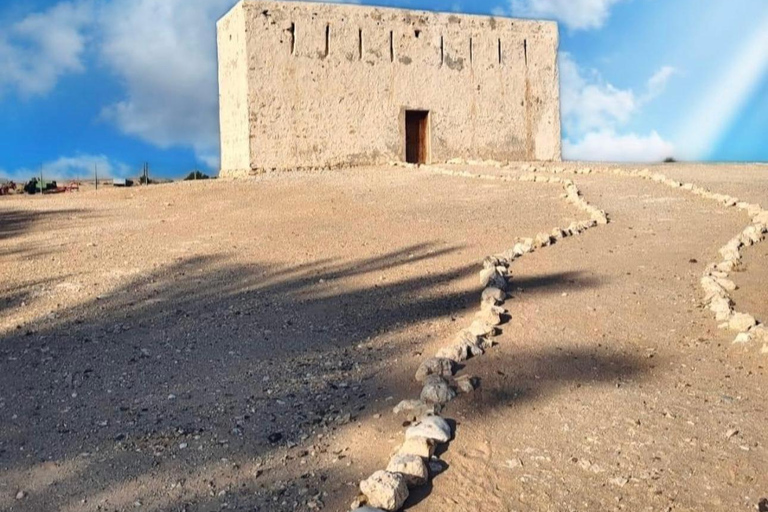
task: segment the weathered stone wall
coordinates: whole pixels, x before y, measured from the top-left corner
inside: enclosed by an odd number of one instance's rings
[[[246,172],[250,170],[251,158],[249,143],[250,137],[248,107],[248,68],[246,48],[246,29],[245,10],[236,7],[218,22],[218,51],[220,91],[219,93],[221,144],[221,168],[230,171]]]
[[[316,3],[244,1],[219,22],[220,84],[222,103],[222,175],[233,175],[243,171],[241,139],[246,131],[250,141],[248,170],[376,164],[405,159],[405,111],[409,109],[430,111],[430,162],[442,162],[453,158],[511,160],[560,160],[560,126],[557,64],[558,32],[555,23],[534,21]],[[248,128],[243,130],[242,80],[247,81]],[[247,62],[243,67],[239,38],[244,36]]]

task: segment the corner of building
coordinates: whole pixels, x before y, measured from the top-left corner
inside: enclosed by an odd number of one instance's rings
[[[247,75],[248,71],[247,38],[244,1],[241,0],[217,22],[219,102],[220,110],[220,139],[221,161],[220,176],[225,178],[239,174],[250,168],[250,137],[248,105],[248,88]]]

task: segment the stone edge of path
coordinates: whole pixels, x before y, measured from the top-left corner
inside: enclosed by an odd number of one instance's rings
[[[685,183],[672,179],[661,173],[643,169],[626,170],[617,168],[595,172],[592,168],[566,169],[561,167],[541,168],[540,172],[556,174],[564,173],[585,175],[598,173],[649,180],[671,188],[685,191],[705,199],[713,201],[726,208],[736,208],[745,212],[750,218],[750,223],[723,246],[719,250],[722,261],[711,263],[706,267],[700,280],[700,285],[704,293],[702,304],[714,314],[720,328],[727,329],[737,333],[734,344],[742,344],[758,341],[763,341],[762,354],[768,354],[768,327],[750,314],[737,311],[730,293],[738,288],[729,278],[730,273],[741,266],[742,249],[756,245],[764,241],[768,232],[768,211],[758,204],[747,202],[726,194],[715,193],[708,189],[691,183]],[[530,165],[527,169],[535,174],[539,169]]]
[[[608,170],[595,170],[589,167],[570,169],[555,165],[539,166],[528,164],[503,163],[496,161],[486,161],[453,159],[448,164],[493,167],[504,169],[519,169],[539,176],[543,173],[580,175],[605,174],[649,180],[668,187],[685,191],[708,200],[714,201],[726,208],[736,208],[745,212],[750,218],[750,223],[719,250],[722,261],[708,264],[700,280],[700,285],[704,293],[702,303],[713,313],[721,328],[737,332],[734,344],[744,344],[756,341],[762,341],[761,354],[768,354],[768,327],[750,314],[736,311],[730,292],[736,290],[736,285],[729,278],[730,273],[741,265],[742,249],[751,247],[764,241],[768,232],[768,211],[759,204],[747,202],[726,194],[715,193],[708,189],[689,182],[684,183],[670,178],[659,172],[653,172],[647,168],[627,170],[619,168]]]
[[[481,296],[480,308],[470,326],[460,331],[453,343],[441,348],[434,357],[422,362],[415,379],[424,384],[419,399],[402,401],[393,409],[395,414],[406,413],[416,420],[406,430],[404,443],[393,454],[385,471],[378,471],[360,483],[360,492],[351,507],[359,512],[398,511],[409,497],[409,488],[427,484],[431,474],[440,471],[440,461],[433,456],[435,445],[448,443],[453,436],[449,425],[439,414],[445,404],[457,396],[456,388],[462,392],[472,392],[475,386],[474,378],[466,375],[455,377],[454,370],[457,365],[471,358],[480,356],[495,345],[494,338],[500,334],[499,329],[509,312],[502,307],[508,299],[506,292],[512,280],[510,267],[516,259],[558,242],[570,236],[576,236],[591,228],[610,223],[608,215],[585,200],[575,183],[569,179],[532,173],[519,176],[478,174],[465,171],[454,171],[436,166],[422,166],[434,174],[483,180],[532,182],[558,184],[564,189],[563,199],[589,215],[589,220],[573,222],[566,228],[555,227],[550,233],[541,232],[532,238],[517,238],[513,247],[501,253],[486,257],[480,275]],[[392,165],[411,168],[409,164],[393,163]]]

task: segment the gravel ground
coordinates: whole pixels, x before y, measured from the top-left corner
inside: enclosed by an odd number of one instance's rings
[[[484,256],[510,248],[514,239],[568,224],[583,216],[558,198],[562,189],[550,184],[467,180],[412,169],[368,168],[342,172],[277,174],[246,182],[197,182],[46,197],[9,197],[0,204],[0,509],[19,511],[93,511],[344,510],[355,495],[359,480],[384,467],[404,428],[390,410],[397,401],[419,395],[412,375],[420,362],[466,325],[477,307],[479,263]],[[720,332],[709,313],[698,308],[698,277],[723,244],[747,224],[747,216],[653,183],[598,174],[574,177],[588,201],[610,212],[613,222],[524,258],[513,265],[515,291],[499,346],[465,368],[482,382],[479,390],[450,404],[446,414],[457,421],[456,437],[442,457],[450,467],[408,503],[411,510],[754,510],[768,494],[766,359],[758,346],[733,347],[731,333]],[[669,165],[660,172],[768,205],[768,168]],[[736,308],[768,321],[768,250],[761,245],[746,251],[744,272],[737,274]]]

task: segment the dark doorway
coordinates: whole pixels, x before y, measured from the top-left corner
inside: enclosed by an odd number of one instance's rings
[[[424,164],[428,163],[429,155],[429,111],[407,110],[405,114],[406,156],[406,162],[416,164]]]

